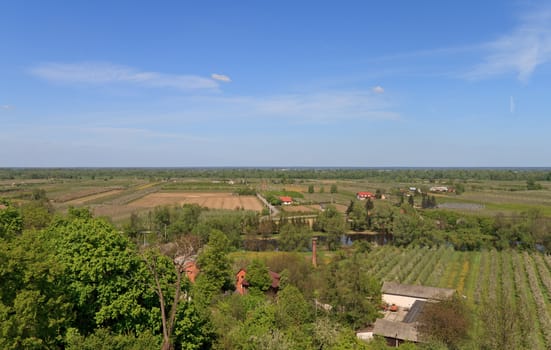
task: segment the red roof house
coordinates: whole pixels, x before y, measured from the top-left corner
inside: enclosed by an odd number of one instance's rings
[[[357,194],[356,195],[358,200],[364,200],[368,198],[375,198],[375,195],[373,193],[365,191],[361,192],[357,192]]]
[[[286,196],[282,196],[278,198],[281,200],[281,201],[283,205],[288,205],[292,204],[293,200],[292,201],[292,197]]]
[[[246,294],[249,284],[246,279],[246,270],[242,268],[237,272],[236,277],[236,282],[235,286],[236,288],[236,292],[242,295]],[[277,272],[269,271],[269,273],[272,283],[271,283],[269,292],[276,293],[279,288],[280,276]]]

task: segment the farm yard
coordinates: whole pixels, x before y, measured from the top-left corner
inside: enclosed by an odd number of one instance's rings
[[[503,349],[512,344],[517,349],[551,349],[551,256],[534,253],[507,250],[499,252],[494,250],[486,251],[463,252],[441,247],[436,249],[418,248],[401,249],[389,246],[374,249],[364,261],[365,271],[383,281],[396,281],[407,284],[413,284],[456,289],[459,295],[463,296],[473,312],[473,328],[470,340],[479,345],[481,340],[489,348]]]

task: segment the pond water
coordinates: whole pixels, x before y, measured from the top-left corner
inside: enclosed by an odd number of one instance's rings
[[[384,245],[392,240],[392,234],[381,234],[353,233],[351,234],[343,234],[341,237],[341,244],[344,246],[351,246],[356,241],[366,241],[380,245]],[[278,241],[274,238],[256,238],[252,239],[243,239],[243,246],[246,250],[255,251],[273,251],[278,250]],[[318,236],[318,245],[324,246],[326,240],[326,236]]]

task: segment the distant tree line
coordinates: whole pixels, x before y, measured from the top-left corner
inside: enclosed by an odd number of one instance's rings
[[[275,168],[216,168],[211,168],[0,168],[0,179],[6,180],[11,179],[94,179],[99,180],[120,177],[133,177],[141,179],[162,180],[185,178],[234,179],[241,179],[245,184],[250,179],[270,179],[279,183],[292,183],[296,180],[317,179],[370,179],[389,182],[409,182],[417,180],[439,181],[468,180],[535,181],[551,181],[551,169],[545,168],[499,168],[495,169],[487,168],[366,168],[291,168],[287,169]]]

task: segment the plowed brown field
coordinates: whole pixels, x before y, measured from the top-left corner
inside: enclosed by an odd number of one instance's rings
[[[197,204],[201,206],[216,209],[231,209],[242,208],[246,210],[250,210],[261,211],[263,207],[262,203],[254,196],[239,196],[228,193],[207,193],[185,192],[170,192],[164,193],[160,192],[158,193],[152,193],[127,204],[130,207],[138,209],[152,208],[157,206],[170,205]]]

